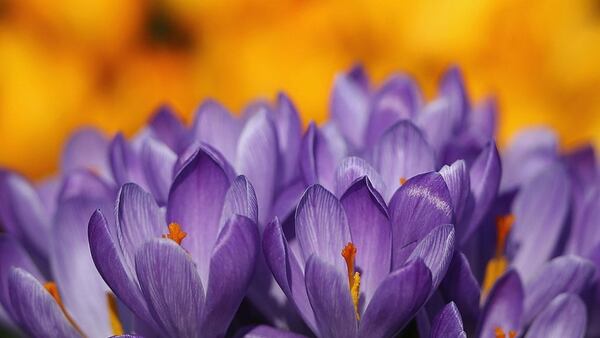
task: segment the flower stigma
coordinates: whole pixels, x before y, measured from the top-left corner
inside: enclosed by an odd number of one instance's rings
[[[407,181],[408,180],[404,177],[400,177],[399,180],[400,185],[404,185]]]
[[[499,216],[496,221],[497,233],[496,252],[494,257],[487,263],[483,286],[484,295],[488,293],[498,278],[506,271],[508,264],[505,254],[506,240],[516,218],[511,214],[503,216]]]
[[[496,338],[512,338],[516,338],[517,334],[517,332],[513,330],[508,331],[508,337],[507,336],[502,328],[498,327],[496,327],[494,331],[495,335]]]
[[[350,241],[343,249],[341,253],[346,263],[348,274],[349,289],[354,307],[355,313],[357,320],[360,320],[360,317],[358,309],[358,305],[360,293],[360,273],[354,271],[354,263],[357,251],[356,246]]]
[[[162,237],[170,239],[177,243],[179,245],[181,245],[182,240],[187,236],[187,233],[182,230],[179,224],[173,222],[168,225],[169,234],[163,234]]]

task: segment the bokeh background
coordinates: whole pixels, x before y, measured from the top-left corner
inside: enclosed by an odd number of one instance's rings
[[[305,122],[311,119],[322,121],[327,118],[328,97],[334,74],[358,61],[364,64],[377,84],[390,72],[406,70],[417,78],[429,96],[434,95],[436,80],[449,64],[458,64],[463,68],[471,95],[476,98],[493,92],[500,102],[500,145],[504,144],[519,128],[540,124],[550,125],[559,132],[565,148],[590,140],[600,146],[600,0],[559,0],[537,1],[506,0],[338,1],[308,1],[292,0],[270,1],[210,0],[197,1],[105,0],[0,0],[0,165],[13,167],[33,178],[40,178],[56,170],[61,147],[71,131],[82,125],[97,125],[109,134],[121,129],[130,135],[143,124],[159,103],[170,103],[184,119],[189,121],[195,108],[204,97],[217,98],[233,111],[239,111],[248,100],[257,97],[273,98],[277,90],[286,90],[298,105]]]

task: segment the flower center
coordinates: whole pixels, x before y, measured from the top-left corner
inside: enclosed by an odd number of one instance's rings
[[[516,338],[517,334],[518,333],[514,330],[512,330],[508,331],[508,337],[506,335],[503,329],[499,327],[496,327],[494,331],[495,335],[496,338],[512,338]]]
[[[163,234],[162,237],[170,239],[177,243],[179,245],[181,245],[182,240],[187,236],[187,233],[182,230],[179,224],[173,222],[168,225],[168,229],[169,233],[167,234]]]
[[[496,221],[497,233],[496,254],[487,264],[483,285],[484,294],[487,294],[497,280],[507,269],[508,263],[504,254],[505,253],[506,241],[508,234],[510,231],[515,219],[513,214],[498,217]]]
[[[85,335],[67,311],[62,301],[59,291],[55,282],[49,281],[44,284],[44,288],[48,291],[55,301],[60,308],[66,318],[69,322],[81,335],[81,336],[85,337]]]
[[[360,320],[360,314],[359,316],[358,306],[360,291],[360,273],[354,271],[354,263],[357,251],[357,249],[352,242],[349,242],[343,249],[341,253],[346,263],[348,275],[349,288],[351,297],[353,302],[355,313],[357,320]]]

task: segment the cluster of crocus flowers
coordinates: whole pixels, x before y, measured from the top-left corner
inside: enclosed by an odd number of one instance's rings
[[[409,75],[393,75],[380,87],[374,87],[360,66],[337,76],[331,98],[331,120],[320,127],[312,123],[303,131],[298,113],[286,94],[279,94],[275,102],[255,101],[236,118],[217,102],[207,100],[199,108],[191,126],[184,125],[167,107],[160,108],[145,128],[128,140],[120,133],[110,140],[90,128],[75,134],[65,149],[61,174],[37,185],[8,170],[0,171],[0,219],[6,233],[0,236],[0,296],[2,320],[19,332],[34,337],[224,337],[390,337],[417,332],[421,337],[582,337],[599,333],[595,323],[586,318],[600,310],[596,268],[600,261],[600,233],[596,224],[600,188],[593,149],[587,146],[565,154],[558,151],[556,136],[546,129],[525,130],[500,156],[494,141],[496,106],[492,98],[471,104],[458,69],[452,68],[441,78],[438,96],[427,102]]]

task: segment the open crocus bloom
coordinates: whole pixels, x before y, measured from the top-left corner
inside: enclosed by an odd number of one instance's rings
[[[116,224],[109,223],[99,210],[89,220],[89,240],[93,259],[101,275],[114,292],[141,321],[138,330],[145,334],[172,337],[218,337],[224,335],[234,314],[243,298],[253,273],[258,249],[258,233],[256,224],[257,208],[253,188],[242,175],[232,180],[225,168],[226,164],[208,149],[200,148],[186,163],[177,175],[169,193],[165,216],[151,195],[134,184],[125,184],[119,192]]]
[[[454,231],[452,225],[447,224],[453,216],[447,189],[440,175],[435,172],[415,177],[398,190],[392,200],[389,213],[385,202],[366,177],[357,180],[340,199],[319,185],[313,185],[304,194],[296,210],[295,240],[285,238],[278,220],[267,225],[263,240],[263,247],[267,261],[277,281],[312,331],[319,337],[390,337],[402,329],[423,305],[444,276],[454,249]]]

